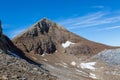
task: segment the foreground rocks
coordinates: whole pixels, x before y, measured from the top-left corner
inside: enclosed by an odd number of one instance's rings
[[[1,50],[0,53],[1,51],[0,56],[0,80],[56,80],[56,77],[53,76],[49,74],[49,72],[40,67],[36,66],[33,64],[31,64],[22,59],[18,58],[16,58],[5,53]]]

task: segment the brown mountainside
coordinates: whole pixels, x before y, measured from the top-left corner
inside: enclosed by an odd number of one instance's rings
[[[105,49],[111,48],[110,47],[105,45],[93,42],[88,40],[84,38],[74,34],[68,31],[59,25],[45,18],[46,19],[43,19],[39,22],[38,22],[31,27],[27,30],[25,31],[21,34],[17,36],[13,39],[14,44],[22,50],[23,52],[28,53],[42,54],[46,53],[51,54],[56,52],[54,51],[60,52],[58,53],[63,53],[63,52],[75,55],[88,54],[91,55],[96,54],[101,51]],[[74,44],[69,46],[69,47],[64,48],[62,45],[62,44],[67,42],[68,41],[74,43]]]

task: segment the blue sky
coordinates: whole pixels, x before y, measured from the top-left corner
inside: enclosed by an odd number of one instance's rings
[[[84,37],[90,40],[102,43],[109,45],[118,46],[120,46],[120,4],[120,0],[0,0],[0,18],[2,21],[3,26],[4,34],[8,35],[11,39],[15,36],[29,27],[37,21],[39,21],[41,18],[46,17],[51,20],[58,23],[66,28],[72,32]]]

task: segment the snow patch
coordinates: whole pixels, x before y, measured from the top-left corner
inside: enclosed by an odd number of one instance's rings
[[[37,58],[33,57],[31,57],[35,60],[37,60]]]
[[[83,71],[79,71],[81,70],[76,69],[77,72],[83,73]]]
[[[67,65],[67,63],[62,62],[63,65]]]
[[[56,50],[55,52],[57,53],[59,51]]]
[[[95,70],[95,67],[94,66],[96,62],[89,62],[87,63],[81,63],[80,65],[82,69],[84,69],[87,68],[85,69]]]
[[[71,65],[75,66],[77,64],[75,63],[77,62],[73,61],[72,60]]]
[[[12,55],[12,56],[20,58],[19,56],[12,52],[8,50],[7,49],[8,54]]]
[[[69,66],[65,63],[55,63],[55,65],[59,65],[64,67],[67,68]]]
[[[68,67],[68,64],[63,62],[62,65],[63,63],[63,67]]]
[[[80,75],[82,73],[83,75],[89,75],[87,73],[77,69],[76,70]],[[86,76],[86,77],[87,77],[88,76]]]
[[[63,65],[63,67],[67,68],[69,66]]]
[[[45,61],[49,61],[47,59],[43,59]]]
[[[46,55],[44,54],[40,55],[43,57]]]
[[[91,73],[90,73],[89,77],[94,78],[92,79],[97,79],[95,74]]]
[[[76,44],[69,41],[64,42],[66,43],[62,43],[62,47],[65,48],[69,47],[71,44]]]

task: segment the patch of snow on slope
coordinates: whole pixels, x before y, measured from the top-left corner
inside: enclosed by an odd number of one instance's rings
[[[63,62],[61,63],[64,65],[69,65],[67,63]]]
[[[72,60],[71,65],[75,66],[77,64],[75,63],[77,62],[73,61]]]
[[[89,74],[85,72],[77,69],[76,70],[79,74],[83,74],[84,76],[87,75]],[[86,76],[86,77],[87,77],[88,76]]]
[[[43,59],[45,61],[49,61],[47,59]]]
[[[12,55],[12,56],[20,58],[19,57],[19,56],[12,52],[8,50],[7,49],[8,54]]]
[[[45,53],[40,56],[44,57],[45,55]]]
[[[76,71],[81,73],[84,72],[77,69],[76,70]]]
[[[55,65],[59,65],[64,67],[67,68],[69,66],[65,63],[66,64],[60,63],[55,63]]]
[[[69,47],[71,44],[76,44],[69,41],[64,42],[66,43],[62,43],[62,47],[65,48]]]
[[[94,78],[92,79],[97,79],[95,74],[91,73],[90,73],[89,77]]]
[[[81,63],[80,65],[82,69],[84,69],[87,68],[85,69],[95,70],[95,67],[94,66],[96,62],[89,62],[87,63]]]

